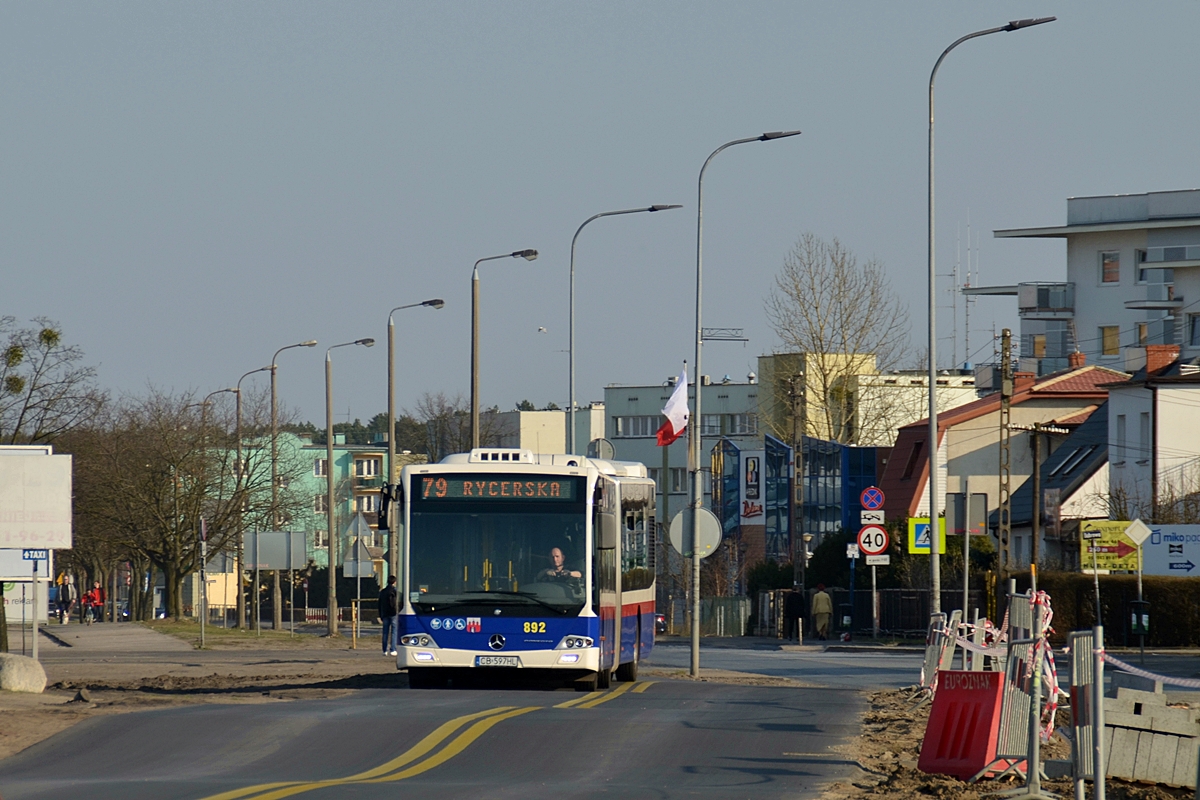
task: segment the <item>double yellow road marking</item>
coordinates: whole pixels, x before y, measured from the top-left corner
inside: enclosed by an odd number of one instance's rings
[[[445,722],[402,754],[377,767],[347,777],[317,781],[289,781],[260,784],[210,796],[204,800],[277,800],[317,789],[350,784],[376,784],[400,781],[433,769],[458,755],[494,726],[506,720],[546,708],[542,706],[515,707],[505,706],[461,716]],[[576,699],[555,706],[555,708],[593,708],[632,689],[636,693],[644,692],[654,682],[627,683],[610,692],[593,692]]]

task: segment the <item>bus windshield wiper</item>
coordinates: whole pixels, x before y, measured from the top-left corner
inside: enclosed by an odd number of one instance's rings
[[[533,602],[560,615],[564,615],[568,613],[565,609],[547,603],[528,593],[516,591],[496,590],[471,590],[463,594],[476,594],[501,595],[515,597],[519,597]]]

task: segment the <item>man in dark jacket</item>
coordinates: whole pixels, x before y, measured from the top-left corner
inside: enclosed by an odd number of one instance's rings
[[[388,578],[387,587],[380,592],[379,599],[379,613],[382,624],[382,650],[384,655],[397,656],[394,638],[394,626],[398,609],[397,577],[393,575]]]
[[[798,587],[794,587],[786,596],[784,601],[785,639],[799,641],[802,637],[802,628],[801,621],[804,615],[804,600],[803,595]]]

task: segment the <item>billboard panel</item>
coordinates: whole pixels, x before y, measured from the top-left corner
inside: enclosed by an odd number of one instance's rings
[[[16,453],[11,451],[0,456],[0,548],[35,548],[68,549],[72,548],[72,456]]]

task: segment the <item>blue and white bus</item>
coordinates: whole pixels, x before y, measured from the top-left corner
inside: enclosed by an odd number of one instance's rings
[[[639,661],[651,653],[655,628],[654,486],[642,464],[563,455],[541,455],[522,449],[482,448],[432,464],[405,466],[401,475],[403,524],[400,614],[397,627],[397,668],[408,670],[411,687],[426,687],[470,670],[542,670],[549,677],[572,681],[581,691],[608,687],[612,680],[636,680]]]

